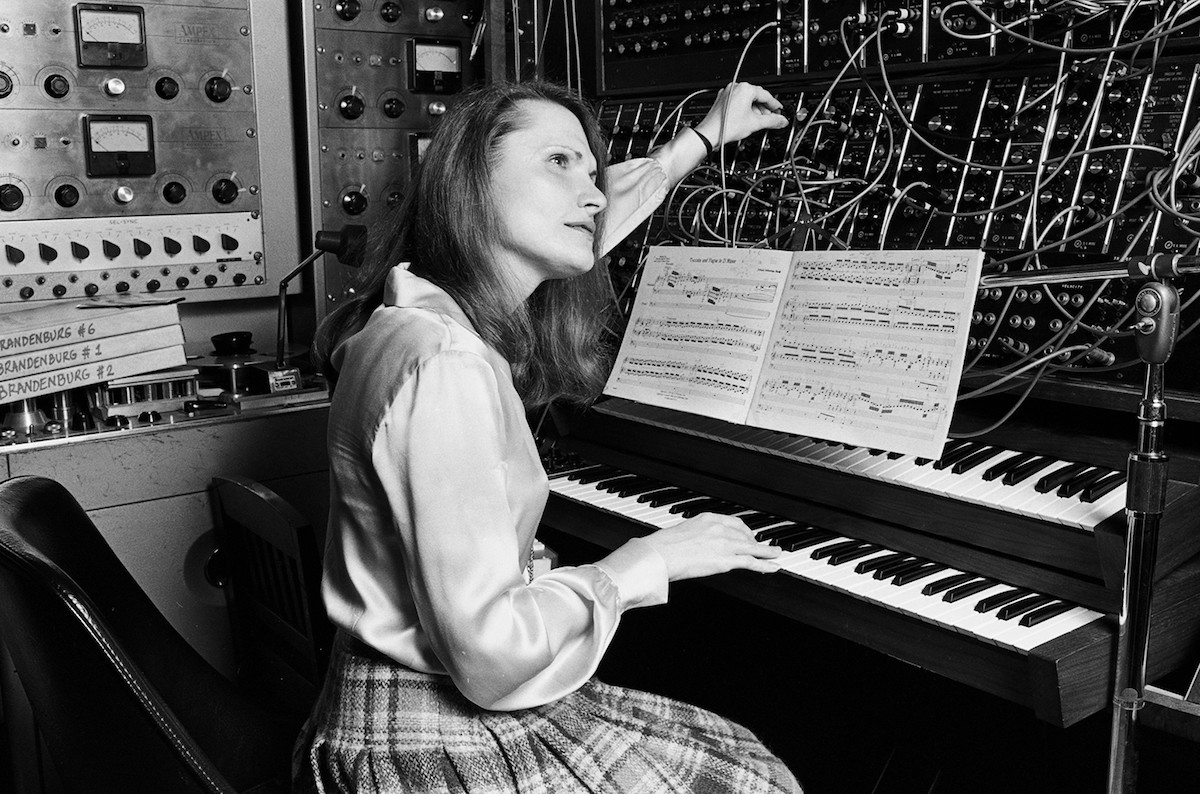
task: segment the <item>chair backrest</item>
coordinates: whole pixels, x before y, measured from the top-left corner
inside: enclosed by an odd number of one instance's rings
[[[300,725],[263,709],[217,672],[179,635],[137,584],[72,495],[58,483],[43,477],[18,477],[0,483],[0,637],[11,656],[54,767],[69,792],[211,792],[286,791],[290,766],[290,749]]]
[[[327,669],[333,631],[322,606],[320,591],[321,565],[313,528],[289,503],[260,483],[238,476],[216,476],[211,483],[216,516],[218,544],[228,576],[224,589],[231,609],[238,677],[243,684],[260,688],[293,713],[308,713],[319,692]]]

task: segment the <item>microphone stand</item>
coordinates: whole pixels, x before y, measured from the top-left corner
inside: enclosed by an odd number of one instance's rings
[[[1136,733],[1137,713],[1144,703],[1152,591],[1159,530],[1165,504],[1168,464],[1163,438],[1165,429],[1164,366],[1171,354],[1179,327],[1179,299],[1171,279],[1200,272],[1200,257],[1158,254],[1127,261],[988,275],[981,278],[980,287],[1036,285],[1061,282],[1123,278],[1142,283],[1135,300],[1135,340],[1140,358],[1146,363],[1146,377],[1138,414],[1138,443],[1128,459],[1126,507],[1126,545],[1113,681],[1113,707],[1107,794],[1131,794],[1136,790],[1137,762]]]

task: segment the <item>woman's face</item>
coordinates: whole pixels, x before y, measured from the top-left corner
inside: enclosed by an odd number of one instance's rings
[[[519,104],[518,128],[500,140],[491,188],[501,238],[492,244],[492,255],[514,278],[522,296],[528,296],[541,282],[584,274],[594,265],[595,216],[607,205],[604,195],[595,185],[596,163],[579,120],[568,109],[549,101],[525,100]]]

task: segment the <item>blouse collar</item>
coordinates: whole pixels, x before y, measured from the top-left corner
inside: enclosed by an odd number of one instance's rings
[[[393,267],[387,278],[383,298],[383,305],[397,307],[427,309],[445,315],[472,332],[477,334],[472,323],[454,299],[443,289],[424,278],[411,273],[407,268],[409,263],[405,262]]]

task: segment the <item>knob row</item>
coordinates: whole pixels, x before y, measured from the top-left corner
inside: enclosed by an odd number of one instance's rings
[[[214,76],[205,82],[203,89],[205,96],[214,103],[223,103],[233,95],[234,86],[225,76]],[[68,76],[54,72],[43,80],[42,87],[46,94],[54,99],[63,99],[71,93],[72,86]],[[161,99],[171,101],[180,95],[180,86],[177,80],[167,75],[157,80],[154,87],[155,94]],[[102,89],[107,96],[114,97],[122,96],[126,89],[126,84],[122,79],[114,77],[106,79],[102,85]],[[0,99],[6,98],[13,92],[15,85],[12,76],[0,70]]]
[[[10,212],[18,210],[24,205],[25,195],[21,188],[11,183],[0,184],[0,211]],[[221,204],[232,204],[242,192],[236,182],[227,178],[220,178],[212,185],[211,192],[214,200]],[[54,192],[54,200],[60,207],[69,208],[75,206],[81,198],[80,190],[73,184],[59,185]],[[172,181],[164,185],[162,191],[163,199],[171,204],[180,204],[187,198],[188,192],[187,187],[178,181]],[[113,191],[112,197],[118,204],[130,204],[134,198],[134,191],[127,186],[120,186]]]
[[[4,247],[6,260],[13,265],[20,264],[26,259],[26,251],[7,243]],[[38,243],[38,257],[48,264],[56,261],[60,255],[58,249],[45,243]],[[112,261],[122,254],[121,246],[105,239],[101,244],[102,255]],[[70,242],[69,247],[72,255],[76,260],[83,261],[89,258],[92,253],[90,248],[78,242]],[[179,241],[169,236],[163,236],[163,250],[169,256],[174,256],[180,253],[184,247]],[[199,235],[191,235],[192,250],[202,255],[212,249],[212,243]],[[134,254],[139,258],[144,258],[153,252],[150,244],[140,239],[134,239],[132,245]],[[239,241],[230,235],[222,233],[220,237],[220,247],[228,253],[239,249]]]

